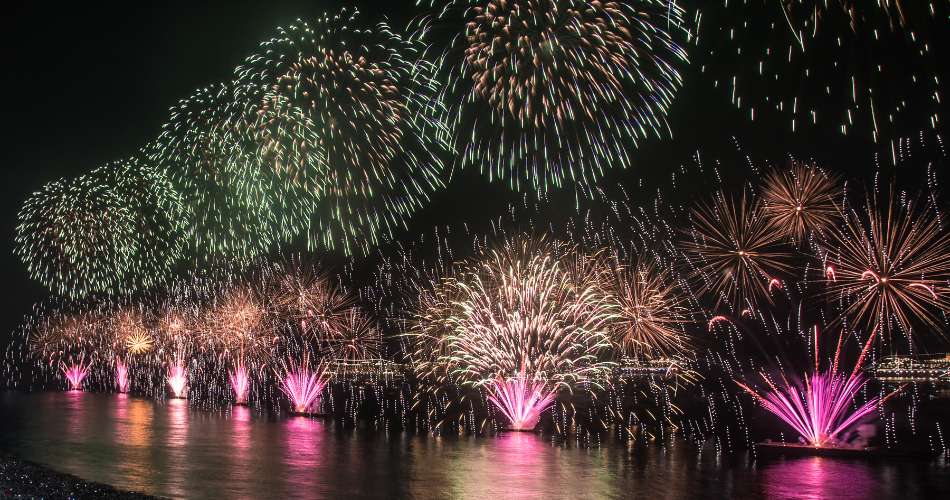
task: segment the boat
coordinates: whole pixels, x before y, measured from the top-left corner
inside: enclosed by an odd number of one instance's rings
[[[767,441],[755,444],[756,453],[761,457],[809,457],[813,456],[820,457],[843,458],[872,459],[930,460],[936,454],[925,450],[893,450],[874,447],[839,446],[830,445],[821,447],[798,443],[787,443]]]
[[[835,457],[854,458],[871,457],[878,449],[873,447],[829,446],[814,446],[806,444],[794,443],[770,442],[763,442],[756,444],[756,450],[759,456],[774,456],[778,455],[795,457],[806,456]]]

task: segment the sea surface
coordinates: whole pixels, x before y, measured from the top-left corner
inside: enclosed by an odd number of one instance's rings
[[[68,392],[0,393],[0,450],[88,480],[107,483],[123,489],[176,498],[466,498],[499,500],[525,498],[641,498],[650,500],[700,498],[796,498],[801,499],[950,498],[950,465],[934,461],[875,461],[820,458],[753,460],[746,454],[720,454],[688,445],[634,446],[612,441],[595,446],[560,441],[535,433],[509,433],[479,437],[442,437],[339,427],[329,420],[267,415],[241,406],[222,413],[190,408],[184,399],[160,402],[124,395]]]

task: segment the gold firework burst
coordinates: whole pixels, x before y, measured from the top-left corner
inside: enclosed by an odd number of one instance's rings
[[[751,198],[745,191],[737,201],[719,191],[711,203],[704,203],[692,211],[693,227],[685,232],[689,236],[682,245],[700,290],[717,296],[717,305],[725,300],[736,310],[762,299],[771,301],[771,292],[780,276],[790,272],[791,266],[786,262],[790,254],[781,246],[781,234],[766,218],[761,204]]]
[[[840,231],[829,232],[824,256],[829,295],[841,298],[847,304],[843,313],[856,324],[872,332],[883,331],[890,333],[895,325],[909,335],[915,325],[924,325],[941,332],[939,311],[950,311],[947,283],[950,278],[950,236],[933,205],[917,206],[913,201],[899,205],[892,194],[882,207],[875,198],[868,200],[863,211],[852,210],[844,215],[844,223]]]
[[[763,208],[765,215],[776,229],[782,232],[787,240],[797,243],[804,241],[810,233],[821,233],[835,224],[839,211],[833,199],[839,186],[836,178],[823,172],[818,167],[795,164],[790,168],[785,170],[773,169],[765,178],[762,187]]]

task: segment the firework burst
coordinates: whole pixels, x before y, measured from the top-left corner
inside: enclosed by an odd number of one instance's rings
[[[656,355],[671,356],[679,353],[687,347],[683,328],[687,321],[685,306],[685,296],[675,287],[668,271],[661,268],[649,258],[639,258],[627,264],[621,264],[615,256],[608,277],[607,286],[617,307],[615,318],[610,322],[613,337],[627,354],[639,357]]]
[[[803,242],[813,232],[822,233],[834,225],[840,211],[833,200],[838,190],[836,178],[824,173],[816,167],[796,164],[787,170],[773,169],[765,178],[762,185],[763,210],[772,225],[783,232],[787,240],[797,243]]]
[[[851,210],[844,214],[844,223],[840,230],[830,232],[823,253],[826,268],[834,270],[826,274],[829,296],[840,298],[845,305],[844,314],[854,322],[872,332],[884,331],[890,333],[895,325],[910,338],[914,325],[925,325],[939,332],[942,324],[938,313],[950,309],[946,288],[950,275],[950,236],[933,205],[919,206],[911,201],[900,205],[893,195],[881,205],[876,197],[868,200],[863,211]]]
[[[348,253],[365,250],[403,225],[405,218],[425,201],[433,190],[442,186],[445,130],[437,118],[436,85],[432,66],[419,58],[420,44],[397,33],[384,23],[364,27],[359,12],[345,10],[336,15],[322,17],[311,22],[298,21],[278,31],[277,36],[261,44],[260,49],[235,70],[238,80],[266,91],[260,103],[261,112],[283,114],[286,109],[295,110],[313,125],[313,130],[301,138],[301,147],[321,154],[319,161],[293,162],[277,162],[276,173],[293,184],[316,194],[319,198],[312,215],[309,240],[312,246],[339,248]]]
[[[306,356],[302,362],[286,361],[283,373],[278,373],[280,380],[280,389],[290,400],[294,413],[303,414],[313,413],[319,410],[319,406],[323,391],[329,380],[325,364],[320,364],[315,368],[311,367]]]
[[[293,262],[284,269],[277,270],[271,277],[273,284],[272,298],[276,310],[286,318],[297,323],[302,331],[314,338],[324,340],[336,337],[342,327],[346,313],[353,304],[352,298],[331,282],[330,278],[316,272],[312,267]]]
[[[867,382],[861,370],[866,355],[875,337],[870,335],[853,369],[848,374],[840,373],[838,365],[844,332],[839,339],[832,366],[825,373],[819,370],[817,339],[818,331],[816,326],[815,333],[815,369],[811,376],[805,375],[803,385],[791,383],[783,376],[783,382],[780,387],[765,372],[759,374],[770,390],[762,393],[738,381],[739,386],[756,398],[764,408],[794,428],[809,445],[816,447],[840,446],[842,434],[861,421],[870,417],[875,409],[891,396],[873,397],[855,409],[853,403]]]
[[[492,401],[509,417],[536,416],[552,401],[557,389],[604,375],[611,365],[600,357],[610,347],[606,326],[611,314],[610,305],[600,286],[601,271],[598,266],[587,264],[594,259],[578,258],[574,250],[564,245],[544,241],[516,240],[484,254],[477,260],[461,265],[454,275],[434,284],[418,301],[414,316],[414,331],[419,347],[414,356],[420,376],[441,377],[489,390],[493,395]],[[513,428],[532,428],[537,421],[511,420]],[[520,402],[518,407],[507,406],[512,402]]]
[[[179,197],[162,173],[134,158],[105,165],[77,178],[52,182],[28,198],[20,211],[16,237],[16,252],[22,259],[32,277],[54,292],[76,298],[95,293],[113,294],[150,287],[167,278],[172,266],[181,254],[180,218],[182,209]]]
[[[686,51],[674,40],[683,23],[683,10],[674,2],[646,0],[624,1],[566,1],[520,0],[477,2],[469,0],[431,1],[440,14],[424,23],[420,31],[433,40],[446,30],[446,39],[430,43],[449,47],[438,57],[448,76],[442,95],[462,166],[476,166],[491,179],[507,179],[514,190],[533,189],[542,192],[574,182],[585,192],[607,169],[632,165],[631,150],[649,137],[670,135],[666,119],[668,109],[682,83],[679,71],[686,63]]]
[[[296,215],[296,210],[282,210],[278,198],[283,191],[275,187],[272,176],[259,165],[242,140],[248,99],[238,86],[221,84],[201,89],[172,108],[170,117],[157,141],[147,149],[151,159],[165,171],[182,197],[185,210],[185,236],[199,256],[245,260],[260,254],[283,234],[293,234],[302,227],[302,221],[295,224],[284,219]]]
[[[379,358],[382,351],[382,336],[374,321],[367,315],[354,306],[346,311],[340,321],[340,327],[335,335],[329,338],[326,342],[329,356],[336,361],[348,362],[375,359]]]
[[[702,291],[712,293],[717,296],[717,305],[725,300],[735,309],[746,308],[748,303],[763,299],[770,300],[770,290],[776,277],[787,273],[792,269],[786,261],[790,254],[781,247],[781,235],[769,222],[760,203],[751,200],[744,191],[738,201],[721,192],[714,197],[712,204],[703,204],[692,211],[693,228],[686,232],[690,238],[682,242],[682,246],[694,271],[694,276],[699,279]]]

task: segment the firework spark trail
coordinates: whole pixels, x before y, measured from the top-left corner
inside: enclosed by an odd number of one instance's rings
[[[419,29],[446,74],[441,96],[461,167],[476,166],[491,180],[504,179],[516,190],[533,189],[541,193],[570,184],[590,196],[594,182],[609,169],[634,164],[630,151],[648,138],[671,135],[665,116],[683,81],[680,72],[687,63],[686,51],[677,41],[683,28],[683,11],[676,2],[641,0],[617,2],[518,0],[479,2],[468,0],[425,1],[435,8],[438,15],[424,19]]]
[[[939,33],[947,16],[947,2],[924,1],[908,3],[885,1],[858,2],[834,0],[753,0],[741,2],[704,2],[697,11],[696,19],[702,19],[703,28],[696,27],[696,50],[692,51],[706,80],[729,94],[733,105],[746,112],[750,121],[783,120],[792,133],[810,129],[866,138],[882,148],[894,148],[894,139],[905,130],[938,129],[943,107]]]

